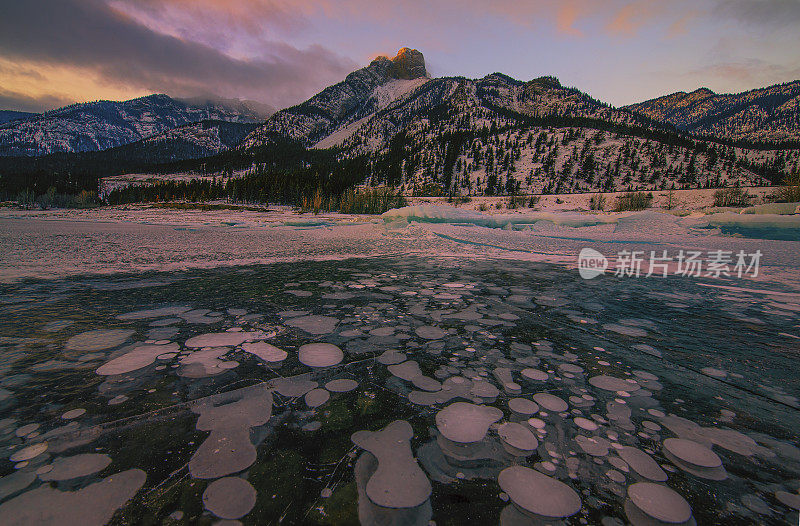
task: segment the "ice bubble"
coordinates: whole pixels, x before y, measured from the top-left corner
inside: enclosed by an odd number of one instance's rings
[[[339,393],[352,391],[358,387],[358,382],[354,380],[350,379],[336,379],[330,381],[325,384],[325,389],[331,392],[339,392]]]
[[[257,492],[249,482],[239,477],[226,477],[214,481],[208,486],[203,494],[203,505],[214,515],[223,519],[238,519],[250,512],[256,502]]]
[[[412,384],[419,389],[426,391],[433,392],[441,390],[442,384],[438,381],[425,375],[420,375],[412,378]]]
[[[507,422],[498,427],[497,432],[505,445],[509,446],[508,452],[516,456],[529,456],[538,446],[538,441],[531,431],[526,427],[520,424],[511,422]]]
[[[492,399],[496,398],[499,394],[499,390],[494,385],[487,381],[483,380],[475,380],[472,384],[469,392],[473,395],[481,398]]]
[[[17,437],[24,437],[36,431],[41,425],[37,423],[32,423],[30,424],[24,425],[20,427],[14,432]]]
[[[710,449],[701,444],[688,439],[676,438],[672,438],[664,441],[662,446],[666,457],[684,470],[703,478],[710,478],[714,480],[721,480],[726,478],[721,459]]]
[[[326,343],[313,343],[300,346],[298,353],[299,361],[305,365],[316,368],[329,367],[339,364],[343,359],[343,353],[340,348],[335,345]]]
[[[8,475],[0,477],[0,501],[26,488],[36,479],[36,475],[29,471],[19,471]]]
[[[436,425],[440,433],[449,440],[459,443],[467,443],[478,442],[484,438],[490,425],[499,420],[503,417],[503,412],[498,408],[464,402],[454,402],[437,413],[435,419]]]
[[[332,317],[316,315],[309,315],[292,318],[286,321],[286,325],[298,328],[310,334],[317,335],[333,333],[340,320]]]
[[[723,379],[727,377],[728,373],[725,371],[720,369],[709,367],[701,368],[701,372],[709,376],[716,378]]]
[[[302,396],[314,388],[318,387],[318,383],[308,379],[304,374],[298,377],[276,378],[272,383],[276,391],[283,396],[292,398]]]
[[[608,455],[609,447],[611,446],[610,442],[603,438],[598,436],[592,437],[588,437],[581,435],[575,436],[575,441],[584,452],[592,456],[601,457]]]
[[[193,404],[192,411],[200,415],[197,422],[197,429],[211,432],[193,455],[188,464],[189,471],[194,478],[211,479],[221,477],[242,471],[254,463],[257,456],[256,450],[250,439],[250,428],[262,425],[271,418],[273,400],[271,392],[260,384],[255,386],[236,390],[209,397]]]
[[[637,383],[623,379],[607,375],[600,375],[591,378],[588,380],[590,384],[598,388],[609,391],[626,393],[635,391],[640,389],[640,387]]]
[[[57,332],[69,327],[75,323],[70,320],[54,320],[43,325],[42,330],[49,332]]]
[[[800,494],[794,493],[790,493],[783,491],[776,491],[775,494],[776,499],[783,504],[796,510],[800,510]]]
[[[626,479],[624,475],[620,472],[615,470],[608,470],[605,475],[611,480],[620,484],[624,483]]]
[[[764,500],[760,498],[755,495],[745,495],[741,497],[742,504],[752,511],[764,515],[771,515],[771,510],[768,504]]]
[[[534,402],[525,398],[513,398],[508,401],[508,405],[511,410],[515,413],[521,415],[531,415],[535,413],[539,410],[539,406]]]
[[[288,357],[288,353],[285,351],[275,346],[260,340],[259,342],[250,342],[242,344],[242,349],[246,352],[254,355],[268,363],[274,363],[281,362]]]
[[[626,463],[637,473],[644,478],[658,482],[662,482],[666,481],[668,477],[655,460],[646,453],[634,447],[628,446],[624,446],[616,452],[622,460]]]
[[[539,418],[531,418],[527,420],[527,421],[530,426],[540,430],[544,429],[546,425],[545,421]]]
[[[424,339],[431,340],[441,339],[445,336],[445,332],[441,329],[437,327],[429,326],[423,326],[418,328],[414,331],[419,337]]]
[[[382,327],[374,329],[368,332],[372,336],[385,337],[392,336],[395,331],[395,327]]]
[[[409,360],[402,363],[394,365],[390,365],[387,369],[393,375],[407,381],[411,381],[418,376],[422,376],[422,373],[417,362],[412,360]]]
[[[32,459],[44,453],[48,448],[48,442],[40,442],[23,448],[13,453],[8,459],[12,462],[20,462]]]
[[[568,410],[568,404],[562,399],[554,395],[547,393],[538,393],[533,395],[533,398],[540,406],[549,411],[558,412],[562,412]]]
[[[584,372],[584,369],[579,366],[573,364],[567,363],[561,363],[558,367],[561,371],[574,374],[580,374]]]
[[[642,518],[635,513],[640,512],[647,517],[667,524],[686,524],[692,519],[692,511],[687,501],[672,489],[663,485],[647,482],[637,482],[628,487],[629,502],[626,502],[625,511],[630,521],[635,524],[643,524]]]
[[[119,315],[117,318],[121,320],[139,320],[151,318],[157,318],[177,316],[182,314],[191,310],[189,307],[173,306],[167,307],[135,311]]]
[[[230,368],[239,364],[236,362],[224,362],[218,359],[229,351],[229,347],[220,347],[216,348],[209,348],[191,353],[183,357],[180,361],[181,369],[179,373],[182,377],[201,378],[221,373]]]
[[[0,505],[0,516],[5,524],[19,524],[100,525],[108,523],[116,511],[135,495],[145,482],[147,476],[143,470],[132,469],[106,477],[107,478],[75,491],[59,491],[46,484],[22,494]]]
[[[583,417],[577,417],[572,420],[578,427],[587,431],[593,431],[598,429],[598,425],[594,421],[587,419]]]
[[[617,324],[606,324],[602,326],[606,330],[618,333],[623,335],[635,337],[647,337],[647,332],[640,328]]]
[[[537,518],[552,519],[568,517],[578,512],[582,505],[580,497],[572,488],[557,480],[532,469],[521,466],[513,466],[505,469],[499,474],[498,481],[501,488],[519,509]]]
[[[326,389],[317,388],[312,390],[305,394],[305,401],[309,408],[314,408],[319,407],[328,401],[330,397],[330,394]]]
[[[124,395],[117,395],[109,400],[108,403],[110,405],[117,405],[122,403],[128,400],[129,398],[128,396]]]
[[[277,313],[280,317],[284,318],[288,318],[308,315],[309,313],[308,311],[300,310],[289,310],[283,311]]]
[[[536,369],[530,368],[526,368],[521,371],[521,375],[526,378],[530,380],[537,381],[546,381],[549,376],[546,372]]]
[[[366,493],[372,503],[385,508],[413,508],[421,505],[429,499],[432,489],[430,482],[413,456],[409,442],[413,437],[413,430],[409,423],[401,419],[391,423],[378,432],[360,431],[353,434],[351,438],[354,444],[366,450],[377,459],[378,467],[370,477],[366,485]]]
[[[734,430],[718,428],[702,428],[701,431],[702,436],[722,448],[746,456],[754,455],[762,451],[756,442],[752,438]]]
[[[56,460],[52,463],[52,469],[45,473],[40,475],[40,478],[45,481],[59,481],[75,479],[96,473],[104,469],[111,463],[111,459],[108,455],[102,454],[79,454],[69,457],[63,457]]]
[[[70,338],[66,343],[65,348],[71,351],[86,351],[90,352],[104,350],[116,347],[122,344],[126,341],[136,332],[132,330],[112,329],[102,329],[84,332]]]
[[[618,470],[625,473],[629,472],[629,468],[628,464],[618,457],[612,456],[607,459],[610,464]]]
[[[240,345],[249,340],[263,339],[266,335],[261,331],[249,331],[229,332],[208,333],[196,336],[189,339],[185,342],[185,346],[192,349],[198,349],[208,347],[231,347]]]
[[[406,360],[406,354],[398,351],[392,350],[387,350],[377,357],[377,361],[382,364],[387,365],[392,365],[401,363]]]

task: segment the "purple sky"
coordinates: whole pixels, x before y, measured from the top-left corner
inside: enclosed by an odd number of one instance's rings
[[[500,0],[406,0],[394,3],[366,0],[4,0],[0,25],[0,108],[39,111],[78,101],[127,98],[161,92],[176,96],[214,95],[255,100],[280,108],[300,102],[381,54],[392,55],[403,45],[423,51],[431,75],[479,77],[498,70],[521,80],[551,74],[601,100],[620,106],[677,91],[690,91],[703,86],[718,92],[733,92],[800,79],[800,0],[544,0],[527,2]]]

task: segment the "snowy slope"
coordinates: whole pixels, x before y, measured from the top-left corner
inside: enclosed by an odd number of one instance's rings
[[[745,139],[755,141],[773,141],[800,140],[800,80],[788,83],[776,85],[737,94],[717,94],[705,87],[689,93],[680,92],[632,105],[627,108],[658,120],[670,123],[681,129],[695,133],[712,135],[734,139]]]
[[[243,106],[231,108],[220,102],[208,101],[195,105],[163,95],[153,95],[122,102],[102,101],[73,105],[22,120],[9,122],[0,126],[0,156],[33,156],[59,152],[81,152],[103,150],[137,141],[183,125],[210,119],[237,122],[257,122],[262,120],[262,115]]]

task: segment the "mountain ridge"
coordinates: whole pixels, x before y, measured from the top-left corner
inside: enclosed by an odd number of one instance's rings
[[[738,93],[718,94],[707,88],[703,87],[691,92],[677,92],[627,106],[625,108],[663,122],[667,122],[684,131],[698,135],[706,135],[734,140],[767,141],[777,142],[781,141],[800,140],[800,79]]]
[[[98,101],[74,104],[0,125],[0,156],[37,156],[60,152],[73,153],[103,150],[130,143],[160,134],[170,129],[205,120],[218,120],[234,122],[260,122],[265,117],[257,110],[249,107],[245,101],[238,101],[235,105],[223,99],[206,98],[187,101],[173,98],[163,94],[154,94],[125,101]]]

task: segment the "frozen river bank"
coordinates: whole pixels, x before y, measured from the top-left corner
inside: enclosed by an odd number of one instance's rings
[[[3,284],[0,288],[0,448],[0,515],[13,524],[27,520],[58,522],[80,517],[86,523],[208,523],[231,518],[247,524],[506,524],[796,524],[800,473],[800,388],[796,372],[800,334],[800,242],[737,237],[644,213],[575,227],[575,218],[482,226],[463,217],[436,222],[403,214],[381,218],[243,213],[189,214],[104,210],[48,214],[4,213],[0,218]],[[623,251],[763,252],[758,275],[641,277],[605,275],[585,281],[576,270],[578,253],[588,246],[609,257],[612,269]]]

